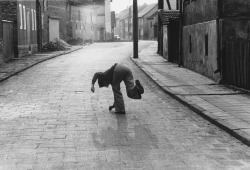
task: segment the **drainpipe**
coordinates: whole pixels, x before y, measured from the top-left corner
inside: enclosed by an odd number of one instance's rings
[[[138,58],[138,13],[137,0],[133,0],[133,50],[134,48],[133,52],[134,54],[133,53],[133,58]]]
[[[182,43],[183,39],[183,1],[181,0],[179,0],[179,67],[182,66],[183,66],[183,55],[182,57],[183,51]]]
[[[158,49],[157,54],[161,54],[162,48],[162,41],[160,40],[163,40],[163,35],[161,33],[161,27],[162,25],[160,21],[161,21],[159,14],[158,15]],[[158,0],[158,12],[161,8],[162,10],[164,5],[163,3],[163,0]]]
[[[216,21],[217,41],[217,68],[214,72],[214,74],[219,73],[221,74],[221,82],[222,80],[222,56],[221,51],[222,53],[221,49],[222,51],[221,44],[221,40],[220,27],[221,11],[221,5],[223,2],[222,0],[220,1],[218,1],[217,8],[217,16]]]

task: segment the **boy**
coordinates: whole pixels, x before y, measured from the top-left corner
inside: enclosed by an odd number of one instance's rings
[[[125,114],[125,108],[124,103],[123,96],[120,90],[120,84],[123,80],[124,81],[126,88],[127,95],[129,98],[136,99],[141,99],[141,94],[145,93],[144,92],[144,89],[139,80],[135,80],[135,85],[132,73],[129,67],[124,64],[119,64],[115,63],[113,66],[104,72],[96,72],[93,77],[92,82],[91,90],[94,94],[95,89],[94,85],[97,80],[100,88],[103,87],[108,87],[110,83],[111,84],[114,96],[114,105],[109,107],[109,110],[112,110],[112,108],[115,108],[115,113],[121,114]]]

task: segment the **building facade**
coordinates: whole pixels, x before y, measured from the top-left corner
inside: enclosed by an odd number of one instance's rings
[[[247,68],[250,66],[247,63],[249,56],[249,46],[250,8],[250,2],[242,0],[229,0],[225,1],[213,0],[206,0],[194,1],[184,0],[183,25],[184,23],[183,32],[183,62],[184,66],[199,73],[218,81],[220,80],[228,84],[234,85],[243,88],[250,89],[250,80],[248,80],[250,73]]]
[[[152,40],[154,37],[152,35],[154,32],[153,22],[154,18],[152,16],[156,14],[158,10],[158,4],[150,4],[148,5],[138,12],[138,31],[139,39],[146,40]]]
[[[36,7],[36,0],[11,0],[7,1],[1,1],[0,4],[1,11],[0,18],[0,63],[4,62],[16,57],[20,57],[26,55],[37,52],[38,51],[37,36],[37,22],[36,18],[37,14]]]

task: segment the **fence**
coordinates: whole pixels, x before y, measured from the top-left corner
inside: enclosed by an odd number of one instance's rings
[[[250,90],[250,41],[244,40],[240,40],[242,41],[227,42],[225,43],[225,47],[223,51],[223,65],[222,63],[223,71],[223,80],[228,84],[232,85],[249,90]]]

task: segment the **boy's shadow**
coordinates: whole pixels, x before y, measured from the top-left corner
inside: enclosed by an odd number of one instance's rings
[[[122,153],[125,154],[129,158],[135,157],[139,157],[139,159],[143,159],[146,155],[150,153],[149,150],[158,148],[158,141],[157,137],[153,134],[152,133],[148,126],[149,125],[141,125],[139,122],[139,125],[134,125],[134,127],[128,128],[129,124],[128,123],[128,119],[126,114],[122,115],[123,114],[115,114],[113,113],[117,120],[117,129],[115,129],[111,127],[107,127],[106,129],[102,129],[99,133],[97,132],[92,133],[92,137],[94,145],[98,150],[102,150],[115,149],[121,151],[118,153]],[[136,124],[138,124],[137,121]]]

